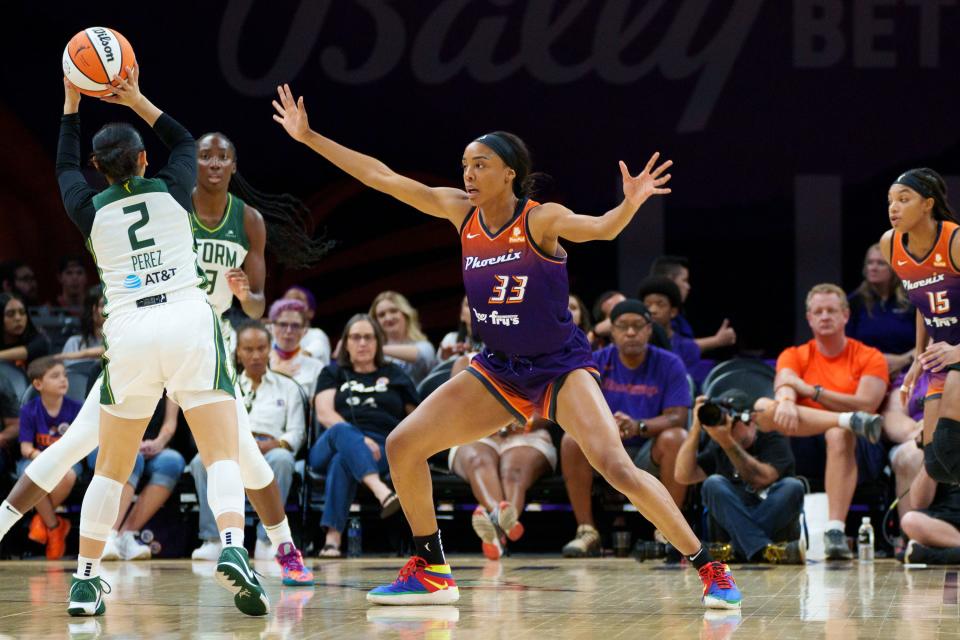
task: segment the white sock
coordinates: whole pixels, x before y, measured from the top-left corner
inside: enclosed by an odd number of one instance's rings
[[[14,524],[22,518],[23,515],[7,501],[5,499],[1,505],[0,503],[0,540],[7,534]]]
[[[844,533],[845,527],[845,522],[838,520],[829,520],[826,524],[825,531],[831,531],[838,530]]]
[[[292,543],[292,536],[288,520],[286,517],[278,524],[273,526],[263,526],[273,546],[278,549],[281,544],[286,543]]]
[[[838,426],[845,428],[850,428],[851,419],[853,415],[853,412],[844,412],[838,414]]]
[[[100,558],[90,558],[82,556],[78,556],[78,568],[74,576],[83,579],[87,579],[99,576],[100,568]]]
[[[244,532],[242,528],[230,527],[226,527],[220,531],[221,542],[223,547],[243,547]]]

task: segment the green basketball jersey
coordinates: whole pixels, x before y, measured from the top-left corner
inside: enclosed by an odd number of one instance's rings
[[[207,293],[209,301],[218,314],[222,314],[229,309],[232,303],[233,294],[226,281],[225,274],[229,269],[242,267],[250,245],[244,229],[244,201],[228,193],[227,204],[221,222],[214,228],[207,228],[198,218],[195,211],[191,212],[191,217],[200,265],[207,279]]]

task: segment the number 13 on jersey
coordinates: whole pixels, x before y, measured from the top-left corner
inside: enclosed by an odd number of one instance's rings
[[[493,287],[493,294],[488,300],[488,304],[515,304],[523,301],[528,280],[528,276],[517,276],[495,275],[498,284]],[[510,286],[512,282],[514,286]]]
[[[931,312],[937,314],[942,314],[950,311],[950,301],[947,295],[948,291],[938,291],[936,292],[927,292],[927,294],[930,305]]]

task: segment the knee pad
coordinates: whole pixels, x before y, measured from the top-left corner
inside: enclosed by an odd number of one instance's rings
[[[208,503],[213,514],[216,518],[226,513],[237,513],[242,516],[244,512],[244,491],[241,480],[239,466],[234,460],[219,460],[210,465],[207,469],[208,481],[207,491]]]
[[[951,478],[945,480],[941,480],[930,475],[939,482],[956,483],[960,478],[960,422],[949,418],[939,418],[931,444],[928,448],[932,449],[941,467],[946,470]],[[925,464],[927,459],[925,456]]]
[[[936,454],[934,445],[931,443],[923,449],[924,457],[924,467],[928,475],[934,480],[939,483],[950,483],[954,481],[951,473],[941,464]]]
[[[95,475],[87,488],[81,507],[80,535],[89,539],[100,541],[106,540],[118,515],[123,484],[101,475]]]
[[[241,427],[238,434],[238,446],[240,471],[243,487],[252,490],[263,489],[274,480],[274,472],[264,457],[249,429]]]

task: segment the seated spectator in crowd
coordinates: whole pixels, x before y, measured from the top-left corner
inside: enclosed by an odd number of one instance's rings
[[[657,258],[652,265],[650,272],[650,276],[662,276],[672,279],[677,285],[681,294],[681,303],[685,303],[691,290],[689,268],[689,262],[686,257],[665,255]],[[694,338],[702,353],[720,348],[734,345],[736,341],[736,333],[726,318],[713,336],[695,338],[692,328],[686,318],[680,313],[672,322],[673,329],[684,337]]]
[[[19,429],[19,401],[14,390],[7,379],[0,375],[0,475],[4,476],[13,471],[15,455],[14,446],[18,443]]]
[[[917,443],[923,431],[924,402],[929,382],[929,375],[924,371],[916,381],[906,407],[902,404],[900,388],[903,381],[902,374],[892,386],[883,409],[884,426],[883,430],[886,440],[894,444],[888,456],[894,475],[896,496],[901,496],[896,504],[900,519],[912,509],[911,502],[911,495],[908,491],[919,470],[923,465],[923,451]]]
[[[324,366],[331,362],[331,346],[329,338],[321,328],[311,326],[315,316],[316,308],[316,300],[314,295],[306,288],[295,284],[287,290],[281,298],[299,300],[306,305],[307,331],[301,339],[300,346],[303,354],[318,359]]]
[[[598,296],[594,303],[592,316],[596,321],[591,333],[587,335],[594,349],[599,349],[608,345],[611,341],[611,328],[609,319],[609,315],[613,308],[626,298],[621,292],[613,290],[603,292]]]
[[[41,357],[48,355],[50,350],[50,343],[46,336],[37,330],[29,315],[29,311],[22,301],[15,293],[2,293],[0,297],[0,306],[3,310],[3,330],[0,342],[0,359],[14,364],[22,369],[26,370],[28,364]]]
[[[472,333],[472,326],[471,311],[466,295],[461,300],[458,327],[457,331],[451,331],[444,336],[437,350],[437,360],[442,362],[454,356],[461,356],[467,353],[478,351],[478,345],[474,340]]]
[[[805,560],[803,546],[799,538],[799,518],[804,504],[804,484],[794,476],[794,457],[787,439],[779,433],[758,432],[752,416],[753,401],[741,390],[730,390],[722,395],[734,416],[727,412],[717,415],[721,419],[710,425],[702,424],[698,414],[708,398],[700,396],[694,409],[692,426],[678,456],[675,473],[677,481],[687,485],[703,482],[701,498],[709,516],[732,540],[733,551],[739,559],[755,562],[765,560],[770,563],[803,564]],[[703,452],[697,453],[702,429],[710,438]],[[714,553],[714,558],[726,562],[731,558],[722,554]]]
[[[128,512],[122,499],[118,519],[106,542],[101,560],[145,560],[151,557],[151,548],[139,540],[140,531],[163,506],[171,496],[185,468],[185,460],[181,453],[167,446],[176,433],[179,408],[171,399],[164,397],[159,402],[155,414],[148,425],[140,446],[138,460],[144,460],[141,473],[135,465],[134,475],[126,486],[138,487],[138,477],[145,477],[146,481],[132,508]]]
[[[282,500],[285,505],[292,484],[295,456],[305,439],[305,420],[302,390],[295,381],[268,368],[271,352],[269,331],[258,321],[247,321],[237,328],[237,355],[238,383],[243,392],[251,430],[278,483]],[[190,468],[196,484],[200,513],[199,534],[203,544],[191,554],[193,559],[216,560],[220,553],[221,542],[214,516],[206,499],[207,483],[206,469],[198,453],[190,463]],[[262,524],[258,527],[255,559],[273,559],[277,551],[272,548],[266,531]],[[294,299],[281,302],[303,305]]]
[[[356,314],[348,321],[342,333],[337,361],[325,367],[318,381],[315,405],[317,419],[325,430],[309,452],[308,463],[313,470],[325,474],[325,504],[321,525],[327,528],[325,543],[320,557],[339,557],[343,531],[359,483],[369,488],[381,506],[381,518],[387,518],[400,510],[400,504],[396,495],[379,477],[388,471],[385,443],[388,435],[415,407],[419,401],[413,381],[399,366],[386,360],[383,350],[386,338],[380,325],[367,314]]]
[[[69,386],[64,366],[51,357],[43,357],[33,361],[28,368],[27,374],[38,395],[23,405],[20,411],[19,437],[22,459],[17,462],[17,476],[21,476],[28,465],[44,449],[60,438],[79,413],[81,404],[65,396]],[[46,558],[57,559],[64,555],[66,537],[72,527],[69,521],[55,514],[55,510],[69,495],[82,469],[78,463],[67,473],[50,494],[36,505],[36,512],[29,526],[29,538],[37,543],[46,545]]]
[[[276,372],[287,375],[298,382],[310,399],[315,393],[317,377],[324,365],[317,359],[303,353],[300,345],[302,337],[308,326],[307,306],[301,301],[294,299],[279,299],[270,306],[269,315],[273,337],[273,347],[269,355],[269,368]]]
[[[38,281],[32,268],[27,264],[18,260],[5,261],[0,267],[0,293],[13,293],[17,295],[30,307],[37,307],[41,305],[41,301],[38,286]]]
[[[882,417],[874,415],[885,396],[888,381],[886,361],[878,350],[846,336],[844,329],[849,317],[847,298],[841,288],[831,284],[818,284],[810,290],[806,299],[806,317],[814,338],[802,345],[786,349],[778,358],[774,400],[763,398],[757,401],[757,422],[762,431],[776,430],[789,436],[816,436],[794,444],[798,474],[811,478],[823,475],[828,501],[829,520],[824,536],[827,559],[852,559],[844,531],[846,518],[856,485],[877,479],[884,465],[885,449],[878,442],[883,422]],[[825,412],[800,411],[804,408],[829,410]]]
[[[901,530],[909,540],[903,556],[903,562],[914,564],[960,564],[960,486],[938,483],[930,477],[922,465],[910,488],[911,505],[913,509],[901,518]]]
[[[626,299],[615,306],[610,315],[614,344],[595,352],[593,356],[601,377],[601,390],[618,424],[621,437],[636,466],[660,479],[678,506],[683,506],[687,487],[676,481],[674,471],[676,457],[686,436],[685,429],[691,402],[690,389],[683,364],[676,355],[649,344],[652,320],[648,310],[638,300]],[[562,549],[565,558],[599,554],[600,540],[592,515],[591,500],[594,471],[579,445],[569,434],[564,434],[561,443],[562,473],[577,523],[577,536]]]
[[[671,279],[661,276],[650,276],[641,282],[638,292],[638,299],[646,306],[649,311],[654,323],[662,327],[670,343],[672,352],[682,360],[688,373],[692,373],[700,361],[700,349],[696,342],[693,338],[684,336],[674,329],[672,323],[675,318],[679,316],[682,305],[680,291],[676,284]]]
[[[590,313],[579,296],[571,293],[569,296],[568,308],[572,315],[574,324],[583,331],[585,335],[589,336],[593,329]]]
[[[391,361],[398,365],[417,384],[426,376],[436,363],[435,350],[422,331],[418,313],[403,295],[393,291],[386,291],[377,295],[371,305],[369,314],[382,328],[386,337],[386,342],[383,346],[383,354]]]
[[[557,452],[548,430],[549,422],[542,421],[539,427],[526,432],[524,424],[517,424],[470,444],[452,448],[449,453],[449,467],[453,473],[469,482],[474,496],[479,503],[472,516],[472,527],[481,540],[484,557],[494,561],[501,557],[506,539],[517,541],[525,531],[519,520],[519,515],[524,511],[526,491],[542,476],[556,470]]]
[[[87,287],[87,275],[82,259],[78,256],[65,256],[60,262],[58,277],[61,289],[56,298],[56,306],[79,318],[83,312],[84,303]]]
[[[103,310],[105,302],[101,287],[97,285],[89,289],[86,298],[80,323],[81,332],[69,338],[65,344],[61,353],[57,357],[61,360],[93,362],[99,359],[104,353],[102,328],[105,321]]]
[[[912,362],[914,355],[916,328],[916,311],[909,301],[899,278],[884,258],[878,244],[874,244],[868,250],[865,257],[863,270],[864,280],[848,297],[850,316],[846,331],[848,336],[880,350],[886,358],[891,375],[895,374],[906,367]]]

